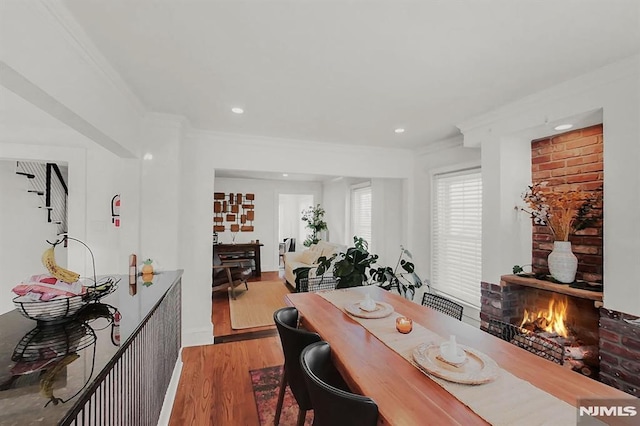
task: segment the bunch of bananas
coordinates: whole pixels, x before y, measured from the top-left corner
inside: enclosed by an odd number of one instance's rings
[[[42,256],[42,263],[48,270],[51,275],[61,281],[68,283],[72,283],[76,282],[80,278],[80,274],[76,273],[60,266],[56,264],[54,252],[55,246],[52,246],[45,250]]]

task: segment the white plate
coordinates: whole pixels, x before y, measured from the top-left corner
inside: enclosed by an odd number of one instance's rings
[[[462,345],[457,345],[465,351],[468,360],[461,365],[457,366],[452,365],[440,359],[440,352],[439,345],[431,344],[423,344],[416,347],[413,352],[413,358],[420,368],[426,372],[440,378],[453,382],[465,384],[481,384],[491,382],[497,378],[499,369],[497,364],[489,357],[481,352],[475,350]]]
[[[371,311],[367,311],[360,308],[360,301],[352,303],[345,304],[345,310],[350,314],[357,317],[364,318],[383,318],[388,316],[394,312],[394,308],[389,304],[382,302],[376,301],[376,308]]]

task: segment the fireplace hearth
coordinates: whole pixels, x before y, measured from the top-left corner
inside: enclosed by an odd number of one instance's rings
[[[595,304],[601,301],[601,293],[575,289],[568,286],[517,276],[504,276],[500,286],[482,282],[481,328],[510,342],[552,361],[557,362],[581,374],[598,379],[599,369],[599,311]]]

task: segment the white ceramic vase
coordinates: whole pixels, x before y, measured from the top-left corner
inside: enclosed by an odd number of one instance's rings
[[[547,260],[550,274],[553,278],[562,283],[572,283],[575,279],[578,261],[576,256],[572,253],[571,246],[571,242],[567,241],[555,241],[553,250],[549,255]]]

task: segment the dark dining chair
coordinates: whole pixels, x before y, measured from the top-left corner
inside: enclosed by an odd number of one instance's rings
[[[292,307],[285,307],[274,312],[274,319],[280,338],[285,359],[283,373],[276,409],[274,424],[278,425],[281,414],[286,387],[288,385],[299,407],[297,426],[303,426],[307,411],[313,408],[307,390],[300,363],[300,355],[303,349],[310,344],[320,341],[320,336],[316,333],[311,332],[298,328],[299,317],[298,310]]]
[[[324,341],[320,341],[306,347],[301,354],[300,361],[314,412],[313,426],[331,426],[338,425],[361,426],[373,426],[377,424],[379,414],[377,405],[371,398],[352,393],[344,389],[342,378],[332,362],[330,344]]]
[[[446,314],[459,320],[462,320],[463,306],[451,300],[441,296],[431,293],[424,293],[422,301],[422,305],[432,308],[438,311]]]
[[[488,333],[548,360],[552,361],[563,366],[564,360],[564,347],[559,343],[512,324],[507,323],[495,319],[491,319],[488,324],[487,331]]]

